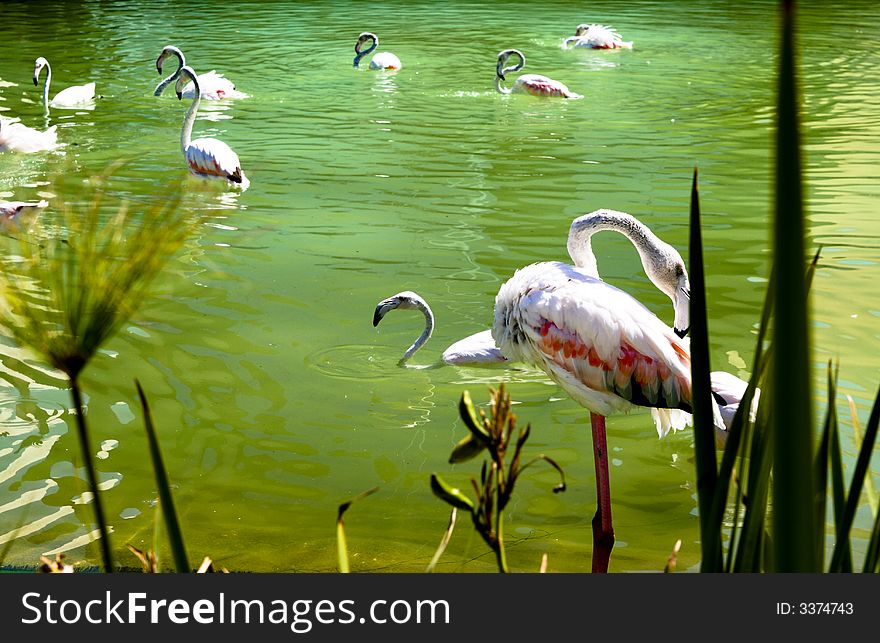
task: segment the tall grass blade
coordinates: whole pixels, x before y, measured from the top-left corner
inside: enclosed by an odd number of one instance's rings
[[[862,442],[863,436],[854,400],[851,396],[846,395],[849,408],[853,431],[853,438],[857,448]],[[878,494],[872,476],[867,476],[865,490],[873,518],[877,519],[880,502],[878,500]]]
[[[831,486],[832,490],[833,510],[836,541],[844,541],[844,545],[840,560],[839,569],[834,570],[829,567],[829,571],[852,572],[853,568],[849,539],[844,536],[842,531],[846,501],[846,491],[843,470],[843,460],[840,443],[840,434],[836,423],[830,427],[829,443],[830,449]]]
[[[339,505],[337,521],[337,545],[338,569],[340,573],[350,573],[350,565],[349,561],[347,541],[345,533],[343,515],[350,507],[354,503],[378,491],[380,487],[374,487],[363,492],[351,499]]]
[[[880,422],[880,391],[879,389],[865,430],[865,434],[853,473],[850,488],[848,492],[841,525],[837,529],[838,538],[834,548],[830,569],[832,571],[840,571],[844,552],[849,546],[849,534],[859,502],[865,477],[869,474],[869,467]]]
[[[875,518],[874,524],[866,553],[866,557],[863,571],[866,573],[875,573],[878,569],[878,564],[880,564],[880,513]]]
[[[776,410],[771,427],[771,438],[774,444],[773,530],[775,570],[782,572],[818,572],[816,556],[814,501],[813,494],[805,491],[814,489],[813,428],[808,310],[805,270],[804,222],[798,114],[798,98],[794,38],[794,0],[784,0],[782,4],[782,41],[779,74],[776,153],[775,209],[773,243],[778,280],[777,284],[773,341],[776,354],[772,368],[772,396],[769,401]]]
[[[832,433],[836,430],[837,420],[835,403],[837,374],[829,359],[828,368],[828,398],[822,436],[815,460],[815,474],[816,486],[814,496],[817,533],[816,537],[817,549],[817,559],[820,569],[824,567],[825,533],[825,520],[827,496],[830,444]]]
[[[440,558],[445,551],[451,538],[457,518],[458,507],[453,506],[451,510],[449,522],[439,545],[426,569],[426,573],[432,573],[434,570]]]
[[[141,404],[151,460],[156,481],[160,504],[175,566],[177,573],[188,573],[192,572],[188,559],[182,533],[175,508],[171,491],[171,487],[162,456],[148,401],[139,382],[135,379],[135,384]]]
[[[697,484],[702,553],[701,572],[717,572],[722,570],[721,536],[720,529],[710,523],[713,499],[717,482],[717,466],[711,392],[708,329],[698,187],[698,175],[695,167],[691,192],[689,254],[690,299],[692,396]]]

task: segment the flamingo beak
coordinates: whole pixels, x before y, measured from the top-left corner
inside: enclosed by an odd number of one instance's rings
[[[675,328],[673,329],[675,334],[679,337],[683,339],[688,333],[689,331],[689,327],[682,329]]]
[[[182,91],[176,91],[177,96],[180,101],[182,98]]]
[[[379,304],[376,308],[374,312],[372,324],[376,328],[384,316],[384,308],[383,303]]]

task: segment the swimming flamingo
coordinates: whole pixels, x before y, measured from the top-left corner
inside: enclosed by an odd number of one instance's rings
[[[176,91],[178,98],[182,98],[182,92],[188,79],[194,84],[193,101],[186,113],[181,134],[181,146],[186,160],[192,173],[205,178],[218,178],[226,180],[231,184],[240,186],[242,190],[247,189],[250,183],[242,170],[238,156],[226,143],[214,138],[200,138],[191,140],[193,126],[201,99],[200,88],[197,75],[191,67],[183,66],[176,84]]]
[[[202,98],[210,100],[219,100],[229,98],[245,98],[249,96],[237,90],[233,82],[213,70],[199,75],[198,79]],[[156,62],[157,71],[161,76],[165,60],[171,56],[178,57],[178,66],[174,73],[160,82],[154,90],[154,96],[159,96],[169,84],[177,79],[186,63],[184,55],[179,48],[170,45],[163,48]],[[195,89],[193,83],[187,83],[182,92],[182,96],[186,98],[193,98]]]
[[[362,57],[375,50],[378,46],[378,38],[375,33],[368,32],[364,32],[360,34],[355,46],[354,68],[359,68],[359,64]],[[402,64],[399,58],[391,52],[381,52],[374,55],[370,61],[369,68],[373,70],[383,69],[398,70],[402,68]],[[368,40],[372,41],[371,46],[365,51],[360,51],[363,44]]]
[[[0,200],[0,230],[4,230],[8,228],[15,228],[21,217],[31,213],[38,209],[44,208],[48,206],[48,202],[45,200],[26,202],[22,201],[6,201]]]
[[[597,24],[581,24],[577,27],[575,36],[569,37],[564,40],[564,46],[584,47],[596,49],[616,49],[621,48],[632,49],[633,42],[624,42],[620,34],[610,27]]]
[[[518,270],[500,289],[496,298],[492,335],[503,355],[511,360],[526,362],[540,367],[578,403],[590,410],[599,507],[593,520],[593,572],[606,572],[614,541],[604,417],[611,413],[631,410],[634,405],[661,409],[660,421],[668,423],[670,411],[692,412],[689,345],[678,335],[686,329],[687,275],[683,268],[654,237],[639,230],[631,238],[636,244],[650,279],[673,300],[676,311],[676,333],[630,295],[599,279],[588,239],[596,227],[588,221],[595,213],[574,220],[569,234],[569,250],[579,267],[557,262],[534,263]],[[643,252],[639,246],[659,246]],[[660,433],[675,427],[661,426]],[[723,425],[719,416],[715,424]]]
[[[52,74],[50,65],[46,58],[38,57],[35,61],[33,80],[35,86],[39,86],[39,76],[44,66],[46,70],[46,78],[43,91],[43,101],[46,111],[49,107],[58,108],[75,108],[90,104],[95,97],[96,82],[92,82],[82,85],[68,87],[57,93],[50,102],[48,98]]]
[[[26,126],[20,123],[0,118],[0,152],[11,151],[29,153],[52,150],[60,146],[57,140],[57,126],[53,125],[43,132]]]
[[[566,85],[542,75],[534,74],[525,74],[517,78],[512,88],[508,89],[501,86],[501,81],[506,80],[505,74],[518,71],[525,66],[525,56],[518,49],[509,49],[499,52],[496,68],[496,77],[495,81],[497,91],[503,94],[520,93],[527,93],[537,96],[549,96],[575,99],[581,96],[569,90]],[[503,66],[511,55],[517,55],[521,61],[516,65],[505,68]]]
[[[442,361],[448,364],[467,365],[492,364],[506,362],[507,360],[496,346],[491,335],[491,330],[487,329],[458,341],[448,347],[442,354]],[[404,291],[378,302],[373,317],[373,324],[375,328],[389,311],[397,309],[415,309],[421,311],[425,318],[425,327],[422,333],[405,352],[398,364],[403,364],[428,341],[432,334],[434,326],[434,315],[428,303],[417,293],[410,291]]]

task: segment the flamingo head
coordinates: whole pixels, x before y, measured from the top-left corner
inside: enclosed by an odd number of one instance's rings
[[[580,37],[585,35],[589,30],[591,25],[583,23],[577,26],[575,33],[575,36]]]
[[[374,312],[373,321],[373,326],[376,327],[388,312],[397,309],[419,309],[417,301],[421,301],[421,297],[417,294],[411,291],[403,291],[378,303]]]
[[[185,87],[188,82],[192,81],[195,87],[195,95],[200,96],[200,90],[196,73],[190,66],[183,66],[180,71],[180,75],[177,80],[175,85],[175,89],[178,99],[182,99],[182,94]]]
[[[181,51],[176,47],[170,45],[163,48],[163,49],[156,61],[156,67],[159,74],[162,75],[163,66],[166,59],[173,55],[179,59],[181,66],[185,65],[185,60]]]
[[[509,72],[514,72],[522,69],[525,64],[525,57],[519,50],[515,49],[502,50],[498,55],[498,60],[496,66],[496,74],[501,80],[505,80],[505,74]],[[511,67],[503,67],[511,55],[515,55],[519,58],[519,62],[515,65]]]
[[[48,66],[48,62],[46,58],[42,57],[38,57],[35,61],[34,71],[33,78],[34,85],[37,86],[38,84],[39,75],[43,68]]]
[[[688,274],[683,260],[675,249],[669,245],[667,259],[662,266],[655,268],[649,276],[663,293],[667,294],[672,301],[675,313],[674,326],[673,330],[678,336],[683,338],[688,334],[690,325],[689,317],[690,297],[690,286]]]

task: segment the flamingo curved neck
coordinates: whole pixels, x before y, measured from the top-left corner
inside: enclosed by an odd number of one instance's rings
[[[50,65],[49,65],[48,60],[45,65],[46,73],[46,77],[43,90],[43,102],[46,109],[48,112],[49,96],[49,89],[51,81],[51,76],[52,74]]]
[[[638,251],[646,273],[652,280],[655,269],[664,263],[666,258],[665,245],[650,229],[630,214],[610,210],[600,210],[578,218],[572,222],[567,245],[569,254],[577,267],[587,270],[592,276],[599,278],[596,258],[592,250],[591,238],[595,233],[606,230],[618,232],[628,238]]]
[[[434,315],[429,305],[423,299],[412,298],[412,307],[421,311],[425,318],[425,328],[421,334],[405,352],[399,363],[403,364],[425,344],[431,336],[434,328]]]
[[[360,51],[360,50],[356,48],[356,56],[354,60],[354,67],[359,67],[360,60],[375,50],[378,46],[378,39],[374,37],[371,40],[371,44],[369,48],[364,51]]]
[[[158,96],[162,94],[164,90],[169,84],[177,79],[180,75],[182,70],[186,63],[183,53],[175,47],[167,49],[178,58],[178,66],[175,72],[160,82],[154,90],[154,96]]]
[[[511,94],[513,89],[503,87],[501,83],[502,80],[500,76],[496,75],[495,83],[496,89],[499,93],[506,94]]]
[[[194,98],[185,116],[181,134],[181,148],[185,154],[191,142],[191,137],[194,123],[200,102],[200,87],[198,83],[198,79],[193,75],[187,74],[193,83],[194,87]]]

